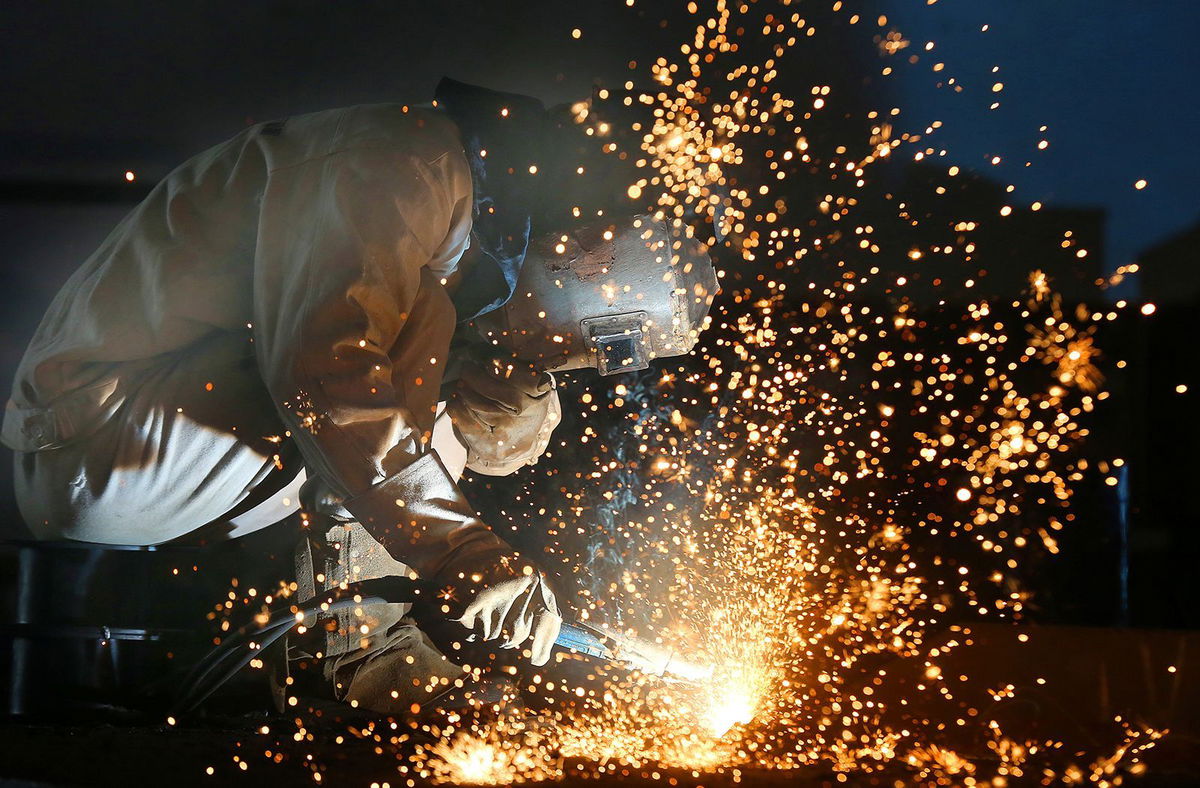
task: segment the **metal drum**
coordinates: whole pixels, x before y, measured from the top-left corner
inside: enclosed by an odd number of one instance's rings
[[[72,542],[0,541],[0,671],[9,678],[0,692],[1,709],[11,717],[61,720],[125,710],[142,711],[163,709],[174,684],[213,643],[220,630],[214,611],[229,599],[231,579],[237,577],[243,591],[259,579],[268,590],[289,571],[294,528],[283,530],[288,563],[282,564],[283,549],[273,550],[254,536],[204,547],[183,545],[119,546]],[[249,614],[239,608],[231,617]]]

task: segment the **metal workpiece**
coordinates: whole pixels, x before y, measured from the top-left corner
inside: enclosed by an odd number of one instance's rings
[[[505,306],[474,321],[485,339],[513,351],[517,357],[550,371],[594,367],[603,375],[646,368],[652,359],[687,354],[696,344],[719,286],[707,247],[666,220],[643,215],[618,219],[605,219],[563,232],[548,233],[531,240],[513,297]]]

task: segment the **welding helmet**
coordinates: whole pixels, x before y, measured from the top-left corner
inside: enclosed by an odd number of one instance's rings
[[[565,232],[554,232],[532,238],[511,299],[503,307],[475,319],[476,326],[485,339],[512,352],[518,358],[546,371],[596,368],[603,376],[646,368],[652,359],[690,353],[707,321],[708,310],[719,288],[709,252],[685,227],[676,231],[668,221],[643,215],[619,219],[602,219]]]

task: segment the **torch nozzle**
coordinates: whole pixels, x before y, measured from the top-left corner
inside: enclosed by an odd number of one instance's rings
[[[698,683],[711,679],[714,670],[713,666],[697,663],[683,658],[674,650],[648,640],[617,632],[594,624],[578,621],[564,624],[556,642],[559,646],[612,662],[620,663],[644,673]]]

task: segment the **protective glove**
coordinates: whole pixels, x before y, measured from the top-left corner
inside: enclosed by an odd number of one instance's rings
[[[446,404],[457,435],[467,450],[467,467],[481,474],[497,476],[507,475],[525,465],[534,463],[545,451],[552,432],[561,419],[561,409],[553,377],[548,373],[535,371],[520,362],[486,358],[464,362],[455,390]]]
[[[482,641],[501,640],[501,648],[518,648],[527,643],[533,665],[544,665],[548,660],[562,623],[556,598],[543,573],[533,565],[511,556],[503,556],[486,570],[463,577],[465,609],[457,621]]]

